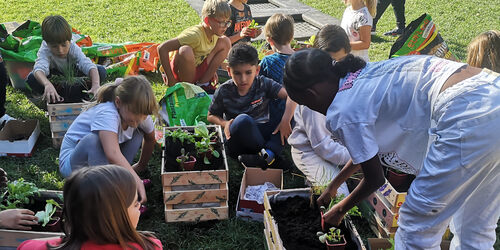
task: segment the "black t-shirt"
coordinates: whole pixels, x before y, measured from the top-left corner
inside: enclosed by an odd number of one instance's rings
[[[209,108],[210,113],[228,120],[235,118],[238,115],[244,113],[250,116],[258,123],[265,123],[269,121],[269,104],[270,100],[278,98],[278,94],[282,87],[280,84],[271,79],[261,76],[256,76],[256,77],[248,93],[244,96],[239,95],[237,87],[232,79],[228,80],[217,89],[213,97],[212,102]]]
[[[234,6],[230,5],[231,9],[231,18],[230,18],[232,22],[231,26],[226,30],[225,35],[229,37],[241,32],[241,30],[245,27],[249,26],[252,20],[252,16],[250,8],[247,4],[243,4],[244,6],[243,10],[241,11],[235,8]],[[242,39],[238,41],[248,42],[250,41],[250,37],[243,37]]]

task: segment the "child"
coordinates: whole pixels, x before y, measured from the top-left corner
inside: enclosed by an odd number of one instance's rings
[[[326,116],[310,109],[303,105],[299,105],[295,111],[294,116],[295,125],[288,140],[291,147],[291,154],[294,162],[298,169],[302,171],[309,183],[315,186],[320,186],[328,183],[339,174],[339,165],[344,165],[349,162],[350,156],[346,148],[333,139],[331,134],[326,127]],[[349,40],[345,32],[340,26],[328,24],[320,29],[316,36],[313,46],[319,48],[328,52],[334,60],[339,61],[343,59],[350,51]],[[345,183],[341,183],[339,191],[347,196],[349,192]]]
[[[194,83],[202,86],[206,91],[211,92],[215,91],[215,86],[210,84],[216,76],[216,71],[226,57],[231,47],[230,39],[222,35],[231,24],[229,20],[231,13],[231,8],[225,0],[205,0],[201,14],[202,18],[202,23],[184,30],[180,35],[159,45],[158,50],[160,61],[164,71],[168,85],[171,86],[178,82],[185,82]],[[175,51],[171,61],[169,54],[172,50]]]
[[[74,171],[85,166],[93,166],[111,163],[121,166],[130,171],[135,178],[141,202],[147,201],[143,183],[136,173],[145,170],[154,148],[155,141],[153,120],[150,115],[157,112],[158,108],[157,102],[149,82],[144,76],[130,76],[122,80],[118,79],[114,84],[109,83],[101,87],[97,94],[97,104],[79,115],[71,125],[65,135],[61,147],[59,158],[60,173],[66,178]],[[143,145],[139,161],[132,166],[132,162],[142,144]]]
[[[374,0],[344,0],[344,3],[349,5],[344,12],[342,17],[341,26],[346,32],[349,38],[352,51],[351,53],[362,58],[367,62],[369,61],[368,51],[371,41],[371,28],[373,21],[372,17],[375,13],[376,6]]]
[[[33,70],[28,76],[26,80],[31,90],[38,94],[43,94],[43,98],[50,103],[61,102],[65,99],[59,95],[54,85],[49,79],[53,75],[59,75],[68,74],[66,70],[74,70],[76,75],[85,75],[89,76],[92,84],[88,93],[96,94],[100,83],[105,81],[106,73],[105,68],[99,65],[97,66],[88,58],[83,53],[81,49],[72,40],[72,31],[70,26],[62,16],[56,15],[54,16],[47,16],[42,23],[42,35],[43,41],[38,53]],[[90,86],[81,86],[85,89]]]
[[[475,67],[486,68],[500,73],[500,31],[496,30],[491,30],[482,33],[475,38],[468,46],[467,51],[467,63],[470,65]]]
[[[261,29],[257,29],[255,34],[252,34],[251,30],[247,28],[253,20],[250,8],[247,4],[248,0],[230,0],[229,2],[231,9],[231,26],[226,30],[225,34],[231,41],[233,45],[238,42],[250,42],[250,38],[254,38],[260,35],[262,31]]]
[[[294,110],[288,105],[279,124],[272,124],[269,109],[269,101],[276,98],[287,99],[286,91],[281,85],[272,80],[262,76],[258,76],[259,71],[257,50],[252,46],[245,44],[238,44],[231,49],[228,59],[229,63],[228,72],[232,78],[220,86],[216,91],[209,109],[207,120],[212,123],[223,126],[227,141],[228,149],[230,157],[237,158],[246,166],[257,166],[265,168],[272,164],[283,148],[284,141],[291,131],[290,122]]]
[[[33,240],[26,240],[17,249],[33,249],[42,250],[55,248],[60,249],[142,249],[147,250],[162,249],[162,243],[149,233],[139,232],[136,229],[140,216],[138,196],[137,197],[135,178],[130,172],[119,166],[113,165],[107,165],[81,169],[73,174],[65,182],[63,193],[64,199],[63,214],[64,228],[65,235],[60,238]]]
[[[347,147],[354,164],[360,164],[365,177],[353,192],[324,215],[324,220],[337,226],[347,211],[383,184],[384,180],[381,162],[404,172],[416,174],[416,178],[411,185],[404,203],[399,211],[398,228],[395,239],[396,249],[438,249],[441,238],[449,223],[453,234],[452,247],[460,245],[464,249],[491,249],[495,241],[495,228],[500,215],[499,177],[500,155],[500,138],[496,132],[500,127],[500,75],[489,70],[483,70],[461,63],[430,56],[405,56],[366,65],[362,60],[351,55],[334,64],[326,52],[316,49],[299,51],[290,57],[285,67],[284,84],[290,97],[298,103],[326,115],[327,129]],[[345,180],[348,176],[342,176],[345,167],[333,182],[317,202],[321,204],[328,202],[337,188],[332,186]]]
[[[3,60],[1,53],[0,56],[0,127],[1,127],[7,122],[14,119],[5,112],[6,91],[6,87],[9,82],[9,80],[5,66]]]
[[[371,30],[371,34],[375,36],[376,30],[376,25],[389,5],[390,4],[392,5],[394,13],[396,20],[397,27],[390,31],[384,33],[385,36],[397,36],[402,35],[405,28],[405,4],[406,0],[378,0],[376,6],[376,14],[373,20],[373,24]]]

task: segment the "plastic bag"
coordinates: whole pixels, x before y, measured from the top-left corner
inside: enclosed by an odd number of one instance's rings
[[[205,91],[200,87],[190,83],[184,82],[180,82],[167,89],[165,95],[160,102],[161,108],[160,114],[165,122],[170,126],[195,126],[199,120],[207,123],[206,117],[207,119],[208,110],[211,100]]]
[[[450,51],[448,46],[439,33],[436,25],[432,20],[431,16],[427,14],[424,14],[417,19],[411,22],[405,29],[403,33],[392,46],[389,57],[390,58],[406,55],[417,55],[421,54],[426,55],[431,55],[455,61],[459,61],[454,54]]]

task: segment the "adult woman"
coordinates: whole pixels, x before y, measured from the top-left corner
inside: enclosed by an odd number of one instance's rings
[[[327,116],[327,129],[348,148],[354,164],[360,164],[365,177],[351,194],[325,214],[325,220],[337,225],[344,215],[353,205],[366,197],[384,182],[381,164],[417,175],[400,210],[396,243],[398,249],[438,249],[441,237],[450,221],[454,237],[452,247],[460,245],[465,248],[489,249],[495,242],[495,227],[500,214],[500,198],[497,194],[500,187],[498,180],[500,169],[500,137],[493,134],[500,129],[500,78],[498,74],[459,63],[428,56],[407,56],[365,65],[360,59],[350,55],[335,64],[327,53],[316,49],[299,51],[289,59],[285,67],[284,84],[291,99]],[[335,193],[336,187],[329,187],[317,202],[323,203]],[[346,178],[357,165],[342,170],[336,179]]]

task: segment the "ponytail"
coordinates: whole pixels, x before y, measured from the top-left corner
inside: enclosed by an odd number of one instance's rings
[[[120,83],[121,82],[117,82],[113,83],[108,83],[100,87],[97,93],[97,95],[96,99],[97,103],[111,102],[114,101],[115,97],[115,90],[118,86]]]
[[[364,0],[364,3],[367,8],[368,8],[369,12],[373,18],[374,17],[376,16],[376,10],[377,0]]]
[[[338,76],[341,78],[345,77],[349,72],[355,72],[365,67],[366,66],[366,62],[362,59],[359,57],[355,56],[351,54],[348,54],[345,58],[340,61],[334,62],[333,65],[333,72]]]

